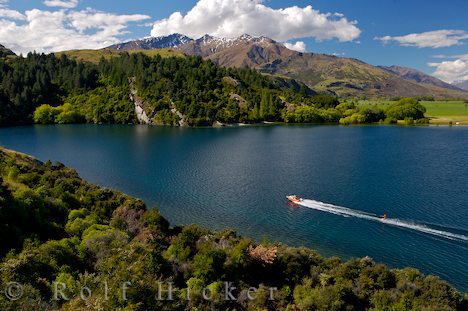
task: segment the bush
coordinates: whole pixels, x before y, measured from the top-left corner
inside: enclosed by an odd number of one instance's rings
[[[85,117],[71,106],[70,104],[66,104],[57,107],[53,107],[49,105],[41,105],[35,110],[33,118],[35,123],[46,124],[52,124],[56,123],[60,124],[81,123],[85,122]]]
[[[298,123],[318,123],[323,122],[322,114],[322,110],[309,106],[299,106],[293,111],[288,111],[286,115],[286,117],[289,122]]]
[[[360,109],[359,113],[365,117],[365,122],[367,123],[378,122],[383,119],[385,118],[385,116],[384,111],[383,111],[379,108],[375,106],[370,106],[372,107],[367,107]]]
[[[417,124],[429,124],[429,119],[427,118],[422,118],[420,119],[414,120],[414,123]]]
[[[323,110],[321,112],[321,116],[324,122],[328,122],[333,123],[338,122],[342,116],[340,112],[337,110],[333,108],[329,108],[331,109]]]
[[[335,108],[343,114],[348,110],[353,110],[353,112],[356,108],[356,105],[354,103],[344,102],[335,107]]]
[[[394,118],[390,117],[386,117],[388,118],[385,118],[384,123],[387,124],[396,124],[398,120]]]
[[[65,111],[57,115],[55,119],[55,122],[59,124],[68,124],[83,123],[85,122],[85,118],[83,115],[76,111],[69,111],[65,112]]]
[[[358,124],[365,123],[366,121],[366,117],[363,115],[359,113],[354,113],[354,114],[348,117],[342,118],[340,119],[339,123],[343,125]]]
[[[225,251],[212,249],[207,248],[206,250],[202,250],[194,256],[193,264],[194,272],[194,276],[204,282],[204,284],[209,284],[213,282],[222,278],[223,267],[226,257]]]
[[[407,117],[404,119],[404,123],[407,125],[413,125],[414,123],[414,119],[411,117]]]
[[[387,117],[393,118],[399,120],[403,120],[406,118],[420,119],[424,118],[424,114],[426,111],[425,107],[421,104],[415,99],[411,98],[403,98],[397,102],[389,105],[385,112]]]
[[[56,116],[60,114],[61,110],[55,107],[50,106],[50,105],[45,104],[40,106],[34,111],[33,118],[35,123],[46,124],[54,124],[55,122]]]

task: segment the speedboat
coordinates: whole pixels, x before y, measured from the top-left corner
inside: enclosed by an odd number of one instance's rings
[[[303,199],[299,197],[296,195],[289,195],[285,197],[291,202],[294,203],[298,203],[302,202]]]

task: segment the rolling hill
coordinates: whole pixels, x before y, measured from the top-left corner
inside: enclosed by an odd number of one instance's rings
[[[468,93],[455,89],[451,86],[431,84],[409,80],[388,70],[367,64],[357,59],[337,57],[331,55],[299,52],[288,49],[283,44],[265,37],[254,37],[246,35],[231,39],[227,38],[218,38],[207,35],[195,40],[179,34],[174,34],[167,37],[147,38],[143,40],[132,41],[109,47],[120,50],[131,50],[135,47],[146,49],[157,49],[169,46],[188,55],[198,55],[210,60],[224,67],[248,67],[257,69],[264,73],[288,77],[298,80],[317,91],[332,93],[342,96],[382,97],[405,96],[424,96],[461,98],[468,97]]]

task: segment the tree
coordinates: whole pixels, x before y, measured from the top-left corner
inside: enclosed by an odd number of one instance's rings
[[[424,114],[426,111],[425,107],[421,104],[416,99],[412,98],[403,98],[396,102],[390,104],[387,108],[385,112],[387,118],[391,118],[399,120],[403,120],[406,118],[412,118],[415,120],[424,118]]]
[[[223,270],[223,266],[226,258],[226,253],[221,250],[207,248],[201,251],[195,255],[193,263],[194,275],[197,278],[203,280],[204,284],[209,284],[214,281],[222,279]]]
[[[51,124],[55,123],[55,118],[59,115],[61,111],[58,109],[47,104],[44,104],[40,106],[34,111],[34,115],[33,118],[35,123],[46,124]]]

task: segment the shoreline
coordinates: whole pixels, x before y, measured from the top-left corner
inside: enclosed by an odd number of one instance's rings
[[[388,124],[381,122],[354,124],[345,125],[337,123],[290,123],[284,122],[238,123],[233,123],[220,125],[204,126],[181,126],[165,124],[150,124],[128,123],[123,124],[119,123],[79,123],[57,124],[36,124],[38,123],[8,125],[0,126],[0,129],[5,128],[27,127],[34,126],[55,126],[86,125],[121,125],[131,125],[136,126],[138,125],[152,127],[190,128],[206,128],[216,129],[229,128],[260,127],[279,126],[333,126],[348,127],[371,126],[387,126],[410,127],[468,127],[468,121],[459,124],[439,123],[417,124],[403,124],[405,123]]]

